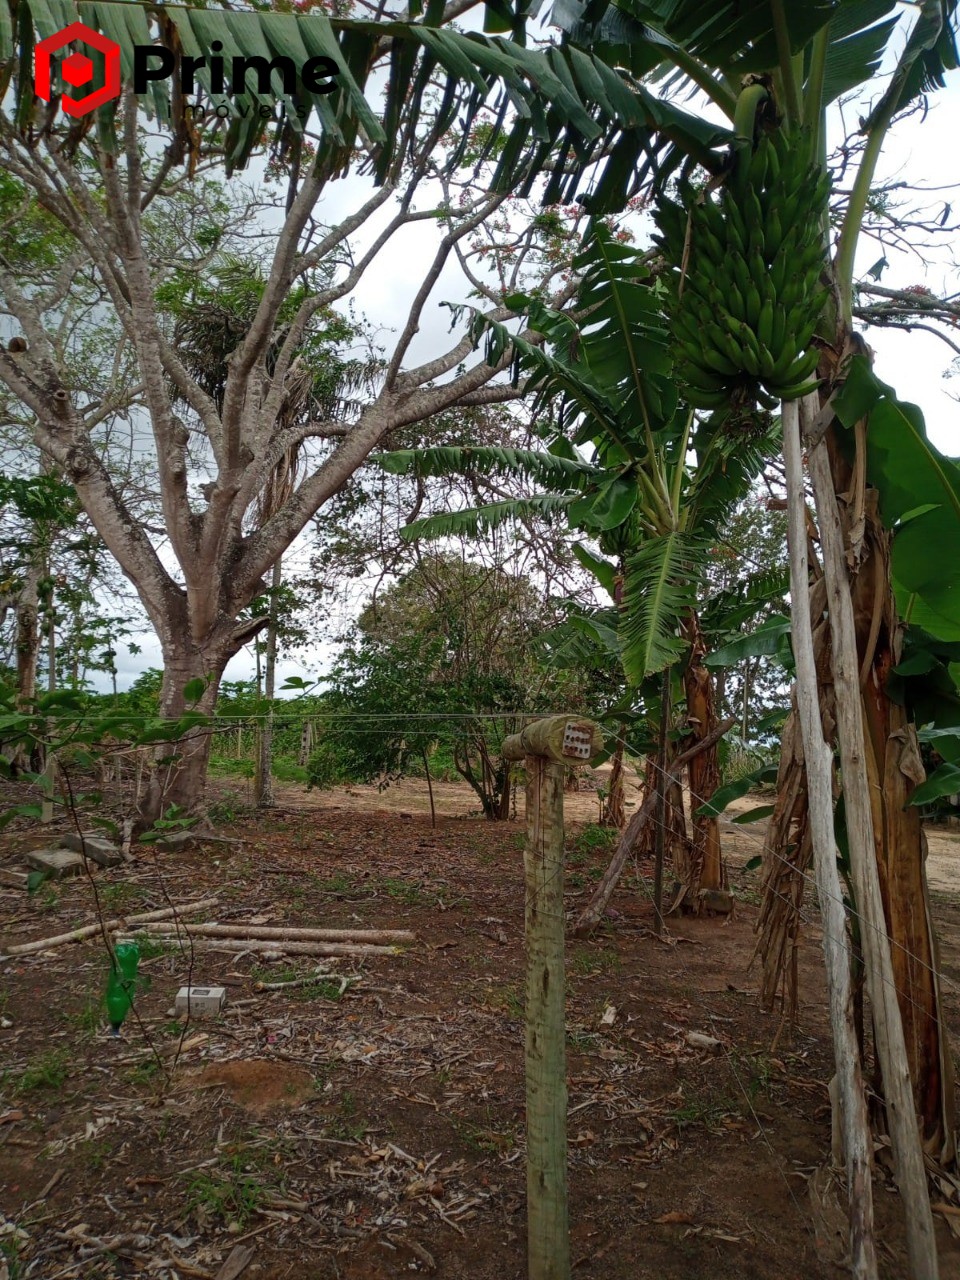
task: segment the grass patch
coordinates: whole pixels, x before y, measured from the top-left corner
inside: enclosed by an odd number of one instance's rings
[[[21,1280],[24,1275],[24,1263],[21,1257],[21,1241],[25,1242],[27,1237],[23,1231],[14,1225],[12,1234],[5,1238],[0,1240],[0,1260],[5,1268],[9,1280]],[[1,1273],[4,1268],[0,1268]]]
[[[176,953],[180,948],[176,942],[149,935],[137,935],[135,940],[139,950],[141,962],[147,960]],[[190,947],[185,936],[184,937],[184,948]]]
[[[239,792],[230,790],[226,792],[208,807],[208,816],[212,822],[223,825],[234,824],[243,812],[248,811],[250,806],[246,802],[244,796]]]
[[[33,904],[38,911],[45,912],[55,912],[59,909],[61,902],[61,895],[59,889],[51,883],[46,882],[36,892],[33,898]]]
[[[111,1154],[110,1145],[103,1139],[89,1139],[79,1144],[77,1151],[78,1160],[82,1161],[86,1166],[87,1170],[94,1173],[102,1171],[109,1162]]]
[[[570,966],[572,971],[582,976],[588,976],[603,972],[620,971],[620,960],[616,952],[609,950],[578,949],[571,955]]]
[[[424,896],[420,888],[414,884],[397,878],[386,878],[380,882],[386,893],[393,898],[408,905],[417,905],[423,902]]]
[[[695,1094],[668,1114],[679,1130],[699,1125],[713,1131],[717,1129],[725,1118],[739,1114],[738,1105],[730,1099],[724,1097],[713,1099],[701,1095]]]
[[[103,1002],[90,996],[83,1008],[75,1013],[66,1013],[62,1015],[64,1021],[76,1030],[79,1035],[88,1038],[93,1037],[99,1029],[103,1020]]]
[[[7,1080],[16,1095],[48,1089],[59,1089],[68,1078],[70,1055],[66,1049],[50,1050],[37,1057],[18,1074],[7,1075]]]
[[[150,1056],[136,1066],[127,1073],[127,1078],[132,1085],[139,1086],[150,1085],[154,1082],[161,1071],[161,1066],[156,1057]]]
[[[567,1031],[567,1044],[570,1050],[585,1055],[595,1052],[599,1046],[600,1038],[598,1034],[581,1030]]]
[[[578,833],[573,843],[574,854],[581,854],[588,855],[600,851],[610,850],[617,842],[620,834],[618,829],[591,823]]]
[[[360,1114],[356,1099],[351,1090],[345,1090],[341,1093],[337,1106],[337,1111],[330,1124],[330,1134],[342,1140],[358,1141],[364,1136],[369,1126]]]
[[[202,1218],[219,1220],[229,1224],[235,1223],[241,1228],[245,1228],[265,1198],[265,1189],[255,1172],[246,1167],[242,1153],[232,1156],[229,1166],[223,1170],[200,1170],[190,1176],[185,1201],[186,1210]]]
[[[355,893],[358,887],[352,877],[342,872],[336,872],[326,880],[316,877],[312,877],[316,889],[320,892],[335,896]]]
[[[283,983],[291,983],[303,978],[312,978],[313,980],[290,988],[288,992],[279,993],[294,999],[305,1001],[323,999],[338,1002],[350,987],[348,982],[341,991],[340,979],[311,974],[290,966],[279,968],[271,968],[255,965],[251,970],[251,978],[256,982]]]
[[[483,1127],[465,1120],[454,1120],[453,1126],[456,1133],[465,1146],[477,1152],[485,1154],[500,1154],[512,1150],[516,1144],[516,1139],[514,1134]]]
[[[523,995],[514,987],[505,985],[488,987],[484,994],[484,1003],[491,1009],[504,1012],[516,1019],[523,1019],[525,1015]]]
[[[106,912],[112,915],[122,915],[128,907],[143,897],[141,887],[124,881],[101,885],[99,892],[102,905]]]
[[[299,783],[305,785],[309,782],[309,772],[307,768],[298,764],[295,760],[283,757],[273,759],[271,775],[279,781]]]
[[[252,758],[230,758],[219,757],[210,759],[209,770],[212,775],[226,777],[239,777],[252,779],[255,772],[255,766]]]

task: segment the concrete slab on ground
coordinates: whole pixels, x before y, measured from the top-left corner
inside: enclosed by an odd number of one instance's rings
[[[63,848],[80,853],[85,852],[87,856],[103,867],[110,867],[118,865],[123,861],[121,852],[113,843],[94,833],[84,833],[82,842],[78,833],[71,833],[60,838],[57,843]]]
[[[51,878],[58,879],[82,873],[84,866],[84,859],[77,853],[64,849],[44,849],[23,853],[23,861],[33,869],[48,872]]]

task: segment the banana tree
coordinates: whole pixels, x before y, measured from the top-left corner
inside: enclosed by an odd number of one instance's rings
[[[492,365],[512,359],[517,377],[564,428],[549,441],[546,453],[482,449],[433,449],[396,453],[381,459],[391,470],[414,469],[422,475],[467,469],[486,476],[503,469],[522,472],[553,490],[525,502],[504,502],[411,525],[410,536],[444,536],[552,507],[564,509],[571,528],[600,543],[601,557],[581,543],[575,547],[579,559],[608,591],[616,605],[620,655],[629,685],[635,689],[649,677],[682,662],[687,719],[694,742],[710,737],[717,725],[713,676],[703,662],[707,649],[698,618],[698,603],[721,521],[749,487],[775,442],[774,424],[765,412],[743,414],[737,435],[708,431],[676,389],[664,311],[664,293],[640,252],[597,224],[573,264],[581,279],[577,303],[581,321],[551,310],[531,297],[512,295],[506,303],[524,318],[525,327],[545,337],[545,348],[517,335],[508,326],[477,316],[472,329]],[[693,903],[700,888],[723,888],[724,874],[716,816],[695,813],[692,850],[677,870]],[[716,750],[711,748],[690,761],[690,792],[707,799],[720,784]]]
[[[836,239],[831,222],[823,218],[817,283],[827,288],[815,315],[787,313],[795,325],[809,326],[792,355],[804,348],[796,377],[819,375],[821,413],[807,407],[811,461],[825,450],[827,468],[815,469],[822,532],[839,519],[844,539],[843,583],[827,574],[835,668],[855,665],[858,684],[849,691],[861,704],[854,714],[838,716],[847,798],[870,795],[857,823],[866,882],[879,876],[883,913],[879,930],[889,933],[897,963],[894,975],[913,1096],[924,1147],[947,1165],[955,1162],[952,1074],[941,1011],[923,868],[923,834],[910,797],[921,778],[915,728],[890,688],[890,673],[898,664],[901,630],[891,572],[891,524],[897,517],[876,486],[877,467],[894,476],[920,432],[895,443],[870,476],[870,437],[889,410],[873,398],[862,417],[837,419],[831,400],[862,346],[851,332],[855,252],[884,140],[897,114],[938,86],[958,63],[952,30],[955,4],[928,0],[906,15],[886,2],[787,6],[779,0],[745,6],[723,0],[706,5],[680,0],[653,0],[634,6],[563,3],[570,40],[610,59],[626,78],[645,67],[656,42],[679,81],[698,89],[732,121],[728,190],[721,202],[725,216],[745,233],[744,250],[753,255],[753,237],[776,239],[785,208],[759,202],[751,190],[752,162],[767,137],[801,137],[811,159],[810,189],[826,169],[826,110],[840,95],[871,82],[888,47],[901,48],[892,76],[861,125],[863,149],[850,195],[838,215]],[[781,350],[755,349],[761,323],[772,332],[757,272],[741,296],[749,331],[704,336],[703,347],[715,347],[711,373],[720,377],[718,386],[698,377],[705,362],[693,361],[700,394],[731,401],[778,386],[795,432],[793,397],[807,389],[801,383],[782,385]],[[936,1274],[929,1210],[912,1200],[908,1214],[909,1251],[914,1274]],[[890,1041],[901,1040],[893,1022],[877,1034],[892,1127],[902,1126],[904,1109],[894,1093],[900,1070]],[[778,256],[754,259],[779,276],[793,246],[784,238]],[[872,1274],[875,1263],[854,1239],[854,1262],[859,1274]],[[840,655],[840,623],[852,612],[851,653]],[[908,1181],[903,1154],[909,1144],[902,1131],[895,1137],[902,1185]],[[875,1008],[886,1005],[879,964],[872,975]],[[806,247],[792,262],[797,275],[811,270]],[[711,219],[690,210],[692,234]],[[828,636],[819,628],[820,653],[829,656]],[[804,593],[805,583],[794,582],[794,599]],[[617,198],[610,182],[601,197]],[[857,737],[861,720],[867,732],[862,744]],[[687,253],[679,267],[682,288]],[[796,335],[780,332],[779,344]],[[796,849],[806,843],[794,831]],[[756,285],[758,307],[748,292]],[[949,502],[940,514],[949,522]]]

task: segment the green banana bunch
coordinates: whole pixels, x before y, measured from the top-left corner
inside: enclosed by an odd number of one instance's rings
[[[658,242],[675,271],[675,296],[671,325],[679,376],[683,379],[686,399],[695,407],[711,410],[758,400],[766,406],[803,395],[816,388],[817,349],[809,346],[827,294],[820,279],[824,255],[823,224],[830,178],[811,162],[808,135],[778,130],[761,138],[751,153],[738,157],[718,199],[708,192],[697,195],[687,187],[680,203],[662,200],[656,214]]]

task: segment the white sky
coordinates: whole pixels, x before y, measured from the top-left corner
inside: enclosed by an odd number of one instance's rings
[[[912,117],[902,122],[888,140],[877,174],[877,181],[900,180],[931,192],[922,202],[938,212],[944,200],[955,204],[949,221],[960,222],[960,73],[955,73],[946,88],[931,97],[928,118]],[[950,395],[960,396],[960,377],[944,380],[954,353],[937,337],[923,332],[899,333],[872,328],[867,337],[875,351],[878,376],[895,387],[900,397],[917,403],[925,414],[931,440],[947,455],[960,455],[960,406]],[[399,330],[431,256],[438,231],[435,224],[427,223],[406,229],[383,254],[352,296],[358,313],[375,326],[387,330]],[[960,254],[955,240],[947,237],[926,263],[917,256],[887,250],[889,265],[880,282],[893,288],[922,284],[938,295],[960,292]],[[442,301],[464,301],[467,292],[456,268],[448,268],[437,285],[406,363],[409,367],[450,347],[450,312],[439,305]],[[369,184],[353,177],[331,184],[318,214],[330,226],[356,207],[358,193],[369,189]],[[134,658],[118,645],[119,688],[125,688],[145,667],[162,665],[159,650],[151,632],[135,638],[143,652]],[[306,660],[279,662],[278,685],[288,676],[326,669],[330,655],[327,646],[321,646]],[[225,679],[236,680],[252,677],[255,669],[252,652],[244,649],[230,664]],[[858,257],[858,270],[865,271],[882,255],[878,244],[865,238]],[[844,129],[838,113],[833,114],[830,146],[839,143]],[[929,190],[956,185],[956,192]]]

